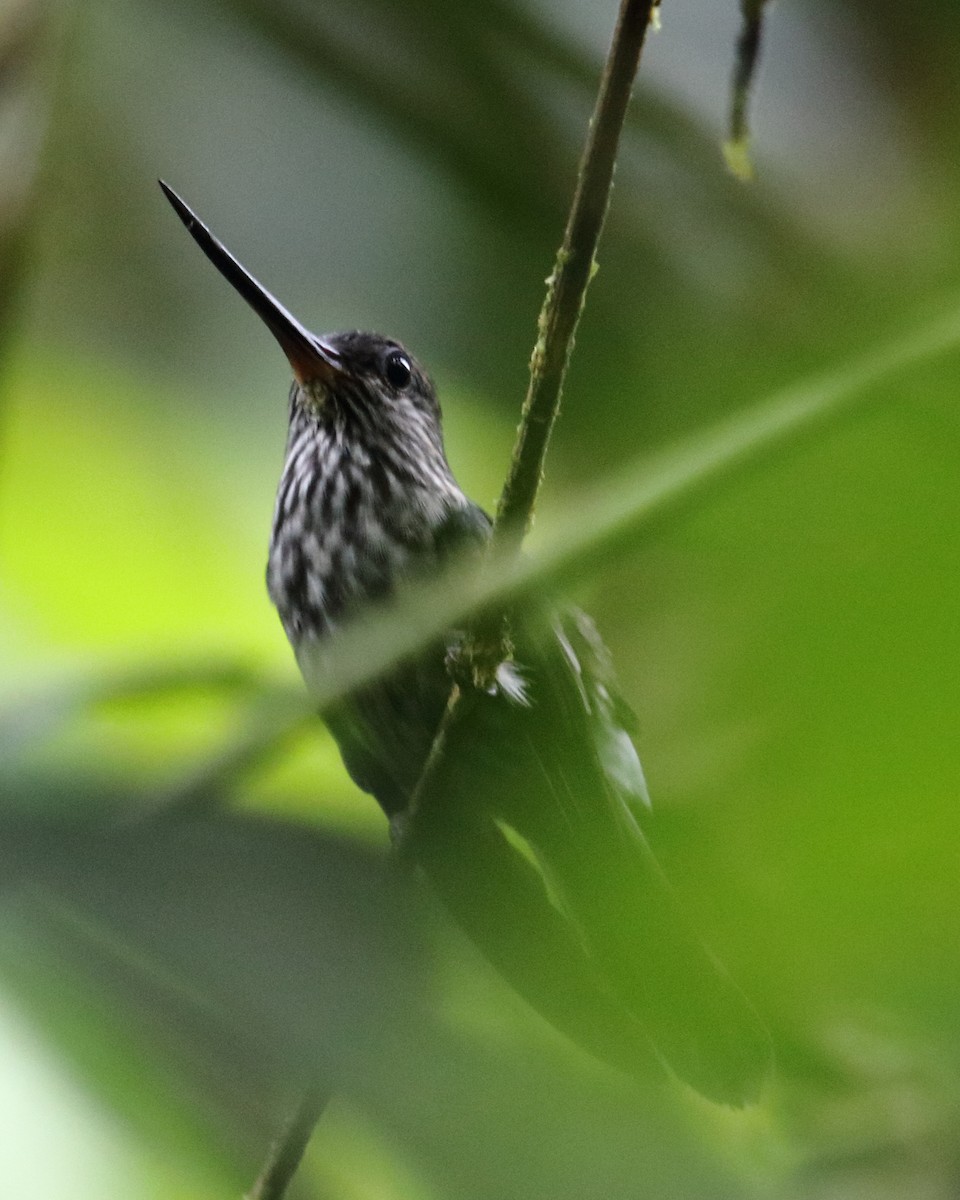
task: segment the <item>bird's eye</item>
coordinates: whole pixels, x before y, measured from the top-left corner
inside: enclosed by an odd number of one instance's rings
[[[384,374],[388,382],[396,389],[403,389],[409,385],[412,374],[412,369],[410,361],[405,354],[399,351],[392,351],[386,357],[384,364]]]

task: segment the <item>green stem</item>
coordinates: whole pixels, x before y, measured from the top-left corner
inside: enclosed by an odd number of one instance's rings
[[[748,106],[759,62],[763,32],[764,9],[769,0],[741,0],[742,23],[736,46],[731,96],[729,135],[724,150],[728,164],[733,172],[745,180],[752,177],[752,168],[749,157],[749,141]]]
[[[311,1136],[328,1102],[329,1096],[317,1086],[311,1086],[306,1092],[288,1122],[273,1143],[265,1163],[253,1186],[244,1200],[281,1200],[302,1160]]]
[[[596,251],[609,203],[618,145],[655,0],[623,0],[581,162],[572,207],[538,323],[538,336],[531,359],[529,384],[509,473],[501,494],[494,530],[494,543],[523,536],[531,522],[550,435],[559,410],[562,388],[588,285],[595,269]]]

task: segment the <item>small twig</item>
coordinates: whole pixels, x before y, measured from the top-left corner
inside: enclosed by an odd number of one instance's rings
[[[723,148],[727,164],[733,173],[742,179],[750,180],[753,172],[749,148],[750,136],[748,118],[749,101],[758,66],[762,39],[764,9],[769,0],[741,0],[742,24],[736,47],[731,96],[730,122],[728,139]]]
[[[246,1195],[245,1200],[281,1200],[288,1186],[301,1162],[314,1129],[320,1118],[329,1099],[329,1095],[316,1086],[311,1086],[306,1092],[287,1124],[277,1137],[271,1147],[263,1167],[251,1189]]]
[[[500,498],[494,530],[494,543],[525,534],[532,518],[550,434],[558,412],[563,383],[587,289],[595,269],[595,255],[608,207],[620,136],[655,0],[623,0],[580,165],[575,195],[538,324],[538,336],[531,359],[531,376],[510,469]]]

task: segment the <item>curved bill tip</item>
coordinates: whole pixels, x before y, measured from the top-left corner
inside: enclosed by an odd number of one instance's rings
[[[250,274],[199,218],[180,196],[163,180],[158,179],[159,186],[188,231],[205,255],[262,319],[281,346],[299,383],[304,384],[319,380],[330,381],[343,371],[338,352],[304,327],[271,293]]]

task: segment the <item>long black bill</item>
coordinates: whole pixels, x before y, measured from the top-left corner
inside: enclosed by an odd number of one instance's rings
[[[263,320],[280,344],[298,381],[302,384],[317,380],[330,380],[343,371],[337,351],[308,330],[244,268],[189,207],[163,180],[157,180],[165,195],[188,231],[211,262]]]

